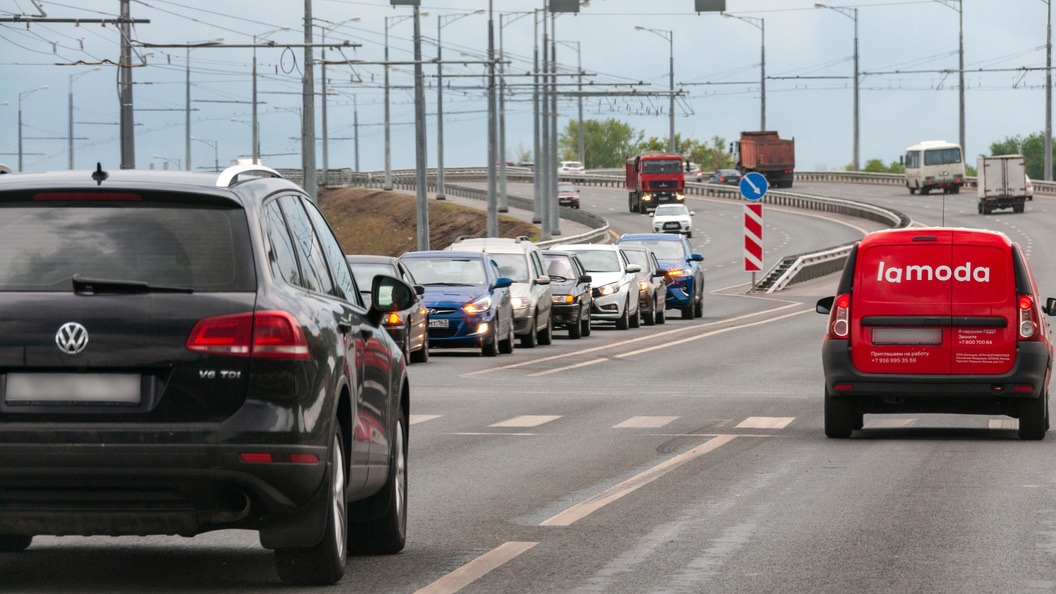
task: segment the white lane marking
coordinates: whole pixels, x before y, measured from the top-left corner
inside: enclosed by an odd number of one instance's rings
[[[803,304],[796,302],[792,302],[785,305],[760,312],[751,313],[715,321],[704,324],[697,324],[617,342],[587,349],[545,357],[537,358],[518,363],[488,368],[478,371],[461,374],[460,377],[467,377],[485,374],[500,370],[512,369],[554,360],[567,358],[571,355],[581,355],[597,351],[608,351],[620,346],[663,337],[675,334],[727,323],[747,318],[760,316]]]
[[[636,416],[623,421],[612,428],[660,428],[680,418],[676,416]]]
[[[435,419],[440,417],[443,415],[432,415],[414,414],[410,414],[409,417],[409,424],[413,425]]]
[[[614,355],[615,358],[623,358],[635,356],[644,353],[675,346],[700,339],[735,330],[766,324],[806,313],[812,313],[816,310],[801,310],[803,311],[794,312],[773,318],[754,322],[727,327],[682,339],[629,352]]]
[[[536,377],[573,369],[579,368],[607,361],[610,359],[608,358],[599,358],[575,364],[557,368],[545,371],[528,374],[528,377]]]
[[[1001,429],[1018,429],[1019,425],[1018,419],[996,419],[989,421],[988,428],[996,430]]]
[[[863,429],[890,428],[903,428],[913,425],[917,419],[875,419],[864,422]]]
[[[507,542],[501,545],[415,592],[415,594],[452,594],[464,588],[476,580],[535,546],[538,542]]]
[[[745,429],[782,429],[786,427],[795,420],[795,417],[749,417],[737,425],[736,428]]]
[[[490,425],[488,427],[535,427],[560,418],[558,415],[523,415]]]
[[[600,493],[542,522],[540,526],[567,526],[585,517],[591,513],[654,481],[675,469],[734,440],[738,436],[725,434],[716,436],[699,446],[669,459],[662,463]]]

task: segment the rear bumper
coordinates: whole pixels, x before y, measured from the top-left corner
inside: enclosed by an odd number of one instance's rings
[[[824,343],[822,355],[826,391],[835,396],[853,399],[861,412],[942,412],[991,413],[1008,414],[1002,407],[1012,400],[1040,398],[1046,393],[1051,361],[1047,345],[1039,342],[1020,342],[1012,369],[1005,374],[987,375],[882,374],[860,372],[853,366],[847,340],[829,340]]]

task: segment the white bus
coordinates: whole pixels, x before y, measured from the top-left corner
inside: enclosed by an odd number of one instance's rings
[[[907,148],[905,156],[900,160],[905,168],[906,185],[912,195],[919,190],[921,194],[927,194],[932,190],[941,190],[945,193],[959,193],[961,187],[964,183],[966,173],[961,147],[957,144],[944,141],[925,141]]]

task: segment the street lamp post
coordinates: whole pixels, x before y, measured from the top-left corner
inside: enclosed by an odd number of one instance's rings
[[[219,172],[218,155],[218,140],[210,140],[191,137],[190,140],[198,141],[203,143],[212,145],[214,149],[214,170]]]
[[[156,154],[152,156],[154,159],[158,159],[163,161],[163,165],[166,169],[169,163],[175,163],[177,170],[181,169],[181,160],[178,158],[172,158],[161,156]]]
[[[858,8],[831,6],[820,3],[815,3],[814,8],[827,8],[836,11],[853,20],[854,26],[854,52],[853,56],[854,66],[853,107],[853,156],[852,167],[854,171],[860,171],[859,101],[859,63],[858,40]]]
[[[76,74],[69,75],[68,108],[68,167],[70,170],[74,169],[74,145],[73,147],[74,133],[73,82],[88,73],[101,70],[100,66],[90,70]]]
[[[43,85],[43,86],[30,90],[31,91],[20,92],[18,96],[18,171],[23,172],[23,145],[22,122],[22,99],[38,91],[48,89],[49,85]]]
[[[449,15],[438,15],[437,36],[437,140],[438,144],[437,157],[437,200],[446,200],[444,181],[444,161],[443,118],[443,78],[441,31],[444,26],[456,20],[475,14],[483,14],[484,8],[473,12]]]
[[[504,63],[505,59],[503,40],[503,27],[531,13],[527,12],[499,14],[499,64],[498,123],[499,178],[498,211],[502,213],[508,212],[507,179],[505,120],[505,67]],[[503,16],[512,16],[513,18],[504,23]]]
[[[354,17],[325,27],[314,25],[321,29],[321,39],[323,46],[321,49],[321,98],[322,104],[321,108],[322,150],[323,165],[322,170],[323,185],[326,186],[328,182],[329,171],[328,150],[327,94],[326,63],[326,55],[325,36],[327,32],[347,23],[360,21],[360,17]]]
[[[581,63],[581,43],[578,41],[573,42],[563,41],[558,42],[571,48],[573,43],[577,52],[577,60],[578,90],[580,94],[578,98],[578,160],[586,166],[585,157],[584,128],[583,123],[583,107],[582,84],[582,77],[583,73]]]
[[[384,158],[385,168],[383,190],[389,191],[393,189],[391,158],[390,115],[390,109],[389,56],[388,32],[390,27],[404,20],[411,19],[415,15],[401,15],[393,17],[384,16],[384,143]]]
[[[964,70],[963,18],[963,0],[934,0],[958,12],[959,18],[959,143],[963,154],[967,154],[965,135],[965,93]]]
[[[669,119],[670,123],[669,138],[669,152],[676,155],[675,136],[675,106],[674,83],[673,54],[673,31],[669,30],[653,29],[639,26],[635,26],[635,30],[647,31],[657,35],[668,41],[670,46],[669,73]]]
[[[764,18],[739,16],[724,12],[722,12],[722,17],[734,18],[748,23],[757,28],[761,31],[761,102],[760,131],[766,130],[766,85],[765,62],[765,22]]]
[[[1046,113],[1045,136],[1045,168],[1043,180],[1052,181],[1052,90],[1051,67],[1052,43],[1051,10],[1051,0],[1045,0],[1047,7],[1047,31],[1046,54]]]

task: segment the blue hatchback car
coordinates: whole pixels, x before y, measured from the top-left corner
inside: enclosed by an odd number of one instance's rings
[[[511,279],[500,276],[497,264],[484,252],[421,251],[404,253],[399,259],[410,271],[419,284],[425,287],[424,301],[429,313],[429,343],[431,348],[465,347],[480,348],[484,356],[494,356],[498,353],[512,353],[514,348],[514,333],[512,301],[509,288],[512,283]]]
[[[654,252],[661,267],[667,270],[672,283],[667,287],[666,309],[681,309],[683,319],[700,318],[703,314],[704,271],[702,264],[704,259],[701,254],[692,252],[692,248],[687,239],[680,235],[659,233],[623,234],[618,241],[617,245],[638,245],[648,247]]]

